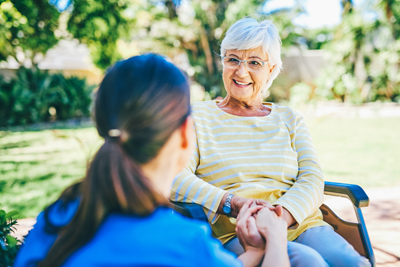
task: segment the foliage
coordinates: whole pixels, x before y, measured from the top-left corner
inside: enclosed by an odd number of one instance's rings
[[[375,19],[365,18],[365,8],[354,8],[352,0],[342,0],[343,10],[342,23],[334,29],[306,29],[291,23],[303,10],[302,1],[295,1],[295,7],[265,14],[263,8],[265,0],[191,0],[187,1],[173,0],[67,0],[69,5],[61,16],[56,7],[60,0],[37,0],[0,0],[0,61],[12,56],[22,63],[27,59],[32,59],[39,54],[43,54],[61,38],[75,38],[89,47],[95,65],[104,70],[120,58],[151,51],[166,54],[177,61],[187,56],[189,62],[182,61],[181,67],[185,69],[196,85],[201,85],[206,91],[206,98],[214,98],[225,94],[221,77],[222,69],[219,56],[219,46],[227,29],[237,20],[249,15],[265,16],[273,20],[281,35],[283,50],[283,58],[289,47],[295,46],[299,49],[323,49],[330,52],[329,65],[315,81],[316,89],[313,95],[321,98],[360,103],[379,100],[400,102],[400,94],[399,56],[400,50],[400,2],[393,0],[366,0],[367,4],[374,3],[373,11],[377,14]],[[285,83],[279,76],[270,89],[269,101],[278,101],[287,100],[290,95],[289,88],[293,85]],[[63,36],[62,31],[70,33]]]
[[[45,70],[41,70],[34,66],[30,70],[22,66],[17,72],[17,78],[8,80],[0,76],[0,126],[5,126],[20,125],[38,122],[48,121],[56,118],[62,120],[73,118],[89,116],[90,114],[91,93],[94,87],[87,85],[86,80],[76,77],[65,77],[60,74],[51,74]]]
[[[312,89],[308,84],[301,82],[296,84],[290,88],[290,100],[291,106],[297,107],[306,103],[310,100],[311,92],[312,94]]]
[[[49,22],[39,23],[34,13],[22,8],[27,0],[20,1],[14,0],[2,1],[8,9],[2,13],[18,13],[18,15],[4,17],[3,22],[10,26],[14,34],[12,40],[6,39],[0,43],[0,52],[17,57],[18,51],[23,52],[18,54],[33,57],[36,53],[30,53],[28,47],[32,50],[38,49],[43,53],[57,42],[57,38],[75,38],[89,47],[95,65],[103,70],[122,57],[126,57],[145,52],[157,52],[165,54],[176,60],[182,54],[187,55],[189,62],[182,66],[192,78],[195,84],[199,84],[206,90],[206,98],[214,98],[225,94],[221,77],[222,68],[219,55],[220,44],[227,29],[237,20],[249,15],[264,16],[273,20],[281,33],[283,50],[293,45],[303,48],[312,47],[319,48],[325,42],[315,38],[316,34],[310,33],[301,27],[294,25],[291,21],[300,13],[304,11],[300,1],[296,1],[296,7],[292,9],[281,10],[265,16],[263,9],[264,0],[241,0],[231,1],[192,0],[188,1],[170,0],[151,0],[147,1],[137,0],[68,0],[69,6],[62,12],[66,13],[60,17],[60,13],[46,0],[36,0],[29,4],[43,7],[41,11]],[[40,49],[35,42],[22,38],[23,33],[20,29],[22,24],[13,22],[16,18],[29,25],[38,25],[44,28],[51,38],[47,38]],[[289,94],[288,90],[282,93],[282,88],[287,87],[284,82],[277,81],[271,88],[268,100],[277,100],[286,99]],[[54,5],[59,7],[60,0],[49,0]],[[12,47],[12,53],[8,51],[5,47]],[[59,34],[67,30],[69,34]],[[18,24],[20,28],[15,28],[14,24]]]
[[[121,57],[116,47],[117,40],[127,35],[130,25],[124,15],[127,0],[79,0],[69,1],[72,7],[66,10],[68,16],[67,23],[67,28],[70,34],[66,36],[62,34],[63,29],[60,24],[60,14],[55,5],[50,4],[49,0],[0,0],[0,61],[5,60],[10,56],[16,59],[22,66],[26,59],[37,64],[35,57],[40,54],[45,54],[47,50],[57,44],[60,39],[65,37],[78,39],[82,43],[87,44],[92,53],[93,60],[96,66],[101,69],[105,69]],[[52,0],[51,3],[58,4],[58,0]]]
[[[128,0],[73,0],[73,8],[68,21],[68,31],[77,39],[88,46],[91,51],[93,61],[96,66],[104,70],[121,58],[117,48],[117,41],[122,37],[127,36],[130,26],[133,26],[126,17],[124,11],[126,11]]]
[[[292,23],[292,22],[297,15],[302,12],[304,8],[298,2],[297,6],[291,9],[283,9],[272,13],[269,17],[273,21],[279,32],[282,43],[282,48],[281,53],[283,63],[283,67],[285,70],[285,59],[290,49],[296,49],[300,51],[319,44],[316,40],[317,31],[311,31]],[[268,89],[265,101],[272,102],[284,102],[289,100],[293,94],[290,89],[293,85],[292,81],[288,77],[281,73],[274,81],[270,88]]]
[[[26,57],[33,59],[37,54],[44,53],[58,42],[55,33],[59,25],[59,13],[57,9],[46,0],[0,0],[0,61],[6,60],[9,55],[23,63]]]
[[[0,210],[0,267],[5,267],[12,266],[13,263],[19,248],[21,244],[15,237],[11,236],[11,233],[15,231],[15,226],[17,223],[17,221],[12,219],[16,212],[11,212],[7,213],[3,210]]]
[[[381,12],[375,20],[370,21],[366,20],[361,11],[353,8],[348,8],[348,13],[344,14],[342,22],[335,31],[335,35],[333,41],[322,47],[330,52],[330,56],[328,59],[329,64],[320,76],[315,80],[317,88],[316,92],[320,97],[330,99],[336,99],[356,103],[372,102],[379,100],[400,102],[400,83],[399,66],[400,42],[399,33],[397,33],[397,26],[393,25],[397,19],[390,15],[389,19],[386,15],[391,10],[400,10],[400,2],[388,1],[380,1],[392,3],[385,6],[385,12]],[[377,6],[382,8],[382,5]]]
[[[392,32],[393,38],[393,39],[397,40],[400,39],[400,23],[399,25],[400,17],[400,3],[396,0],[382,0],[377,3],[378,8],[382,9],[384,14],[386,18],[390,23],[390,27]]]

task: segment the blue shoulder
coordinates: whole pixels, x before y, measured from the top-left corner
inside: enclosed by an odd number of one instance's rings
[[[174,219],[178,224],[181,230],[174,235],[178,234],[185,239],[180,242],[186,243],[194,252],[193,256],[197,259],[192,264],[192,266],[209,266],[207,267],[216,266],[242,266],[242,262],[238,260],[234,254],[224,249],[220,241],[213,237],[211,228],[208,223],[185,217],[180,214],[175,212],[173,215]],[[191,254],[188,250],[186,253]]]
[[[48,252],[54,243],[57,237],[57,232],[53,230],[55,228],[64,226],[70,222],[74,215],[79,205],[79,200],[69,202],[65,206],[61,201],[57,201],[47,208],[47,213],[41,212],[36,219],[36,223],[25,239],[24,243],[19,251],[15,261],[14,266],[35,266],[47,256]]]

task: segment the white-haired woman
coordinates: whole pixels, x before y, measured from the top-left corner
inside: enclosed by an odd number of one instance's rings
[[[212,226],[213,234],[223,242],[225,247],[239,255],[244,252],[235,233],[236,217],[244,203],[250,198],[256,199],[255,204],[272,208],[278,205],[283,206],[283,216],[288,226],[288,251],[292,266],[370,266],[368,260],[361,256],[323,220],[319,208],[323,201],[323,176],[309,132],[302,117],[290,108],[262,102],[262,95],[270,86],[279,73],[282,65],[280,50],[281,43],[277,29],[269,19],[259,22],[252,18],[244,18],[232,25],[221,44],[221,53],[223,68],[223,80],[227,95],[222,101],[212,101],[197,103],[192,106],[197,140],[197,146],[190,163],[174,181],[171,200],[196,203],[203,206]]]

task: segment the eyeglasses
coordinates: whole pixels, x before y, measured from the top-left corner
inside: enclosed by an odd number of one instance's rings
[[[231,69],[235,69],[239,67],[243,61],[248,71],[255,72],[260,71],[266,63],[269,63],[269,61],[253,60],[255,59],[249,60],[241,60],[237,58],[231,57],[222,57],[222,62],[224,66]]]

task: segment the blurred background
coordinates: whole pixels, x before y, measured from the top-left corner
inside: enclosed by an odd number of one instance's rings
[[[186,72],[191,79],[192,101],[210,100],[225,96],[222,80],[219,46],[227,30],[235,21],[249,15],[273,20],[279,31],[282,41],[283,70],[269,90],[265,100],[291,106],[304,115],[313,136],[315,146],[319,154],[326,180],[359,184],[373,197],[388,196],[384,200],[380,199],[372,213],[381,213],[394,225],[389,232],[400,232],[399,216],[400,186],[400,1],[391,0],[174,0],[0,0],[0,210],[15,211],[13,218],[33,218],[50,203],[54,201],[65,187],[85,176],[86,165],[102,142],[98,136],[90,118],[92,97],[106,69],[118,60],[146,52],[164,53]],[[384,251],[378,263],[382,266],[394,266],[400,262],[400,235],[394,243],[375,242],[375,249]],[[392,206],[380,205],[387,200]]]

